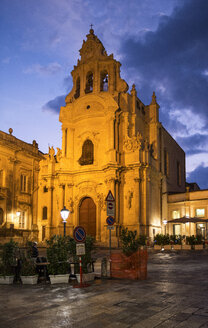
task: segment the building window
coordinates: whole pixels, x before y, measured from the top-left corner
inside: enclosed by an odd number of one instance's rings
[[[101,71],[100,80],[100,91],[108,91],[108,75],[107,71],[103,71],[102,73]]]
[[[202,235],[203,238],[205,238],[205,224],[197,224],[196,227],[196,234]]]
[[[180,186],[181,186],[181,166],[179,161],[177,161],[177,185]]]
[[[27,176],[22,174],[21,177],[20,186],[21,192],[27,192]]]
[[[43,191],[44,193],[48,192],[48,188],[45,186],[44,185]]]
[[[79,162],[80,165],[88,165],[93,164],[94,158],[94,146],[91,140],[87,139],[84,143],[82,147],[82,155],[78,162]]]
[[[42,216],[43,221],[44,220],[47,220],[47,207],[45,207],[47,206],[43,207]]]
[[[169,176],[169,155],[166,149],[164,149],[164,174],[167,176]]]
[[[173,234],[176,235],[180,235],[181,233],[181,225],[179,224],[173,224]]]
[[[4,220],[4,212],[2,208],[0,208],[0,225],[2,225]]]
[[[80,77],[78,77],[76,81],[76,89],[74,97],[76,100],[80,95]]]
[[[88,72],[86,78],[86,86],[85,93],[89,93],[93,92],[93,74],[92,72]]]
[[[25,220],[25,212],[21,212],[19,218],[19,227],[20,229],[24,229],[25,227],[25,223],[26,225]]]
[[[196,217],[205,217],[205,209],[203,208],[199,208],[197,209],[196,209],[195,213]]]
[[[172,217],[173,219],[177,219],[180,218],[180,211],[179,210],[176,210],[172,211]]]

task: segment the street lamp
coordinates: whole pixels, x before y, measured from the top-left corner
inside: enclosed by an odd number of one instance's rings
[[[165,227],[165,236],[166,234],[166,226],[168,221],[165,219],[164,218],[163,223]]]
[[[64,237],[66,234],[66,222],[70,212],[68,209],[66,209],[65,205],[64,208],[60,211],[62,219],[63,219],[64,227]]]

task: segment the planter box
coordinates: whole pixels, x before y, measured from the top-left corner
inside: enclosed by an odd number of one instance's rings
[[[95,273],[93,272],[91,273],[86,273],[82,274],[82,282],[84,283],[88,282],[93,281],[95,277]],[[80,274],[76,274],[77,282],[80,283]]]
[[[176,250],[181,250],[182,249],[182,245],[178,244],[177,245],[173,245],[173,249]]]
[[[164,250],[171,250],[172,249],[172,245],[165,245],[163,246]]]
[[[155,243],[154,248],[156,250],[161,250],[161,245],[156,245]]]
[[[198,244],[200,245],[194,245],[194,249],[197,250],[203,250],[203,244]]]
[[[36,275],[34,276],[20,276],[21,278],[22,284],[27,284],[32,285],[37,284],[38,278],[38,276]]]
[[[13,284],[14,276],[0,276],[0,284],[8,284],[6,285],[10,284]]]
[[[60,275],[49,275],[51,284],[67,283],[69,282],[69,274],[64,274]]]
[[[125,279],[142,280],[147,279],[147,256],[148,258],[147,250],[140,250],[130,256],[126,256],[122,253],[115,253],[111,255],[111,277]]]
[[[191,245],[182,245],[182,250],[191,250],[192,246],[191,248]]]

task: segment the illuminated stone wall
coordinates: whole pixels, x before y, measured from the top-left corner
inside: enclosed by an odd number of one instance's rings
[[[9,129],[9,134],[0,131],[0,228],[12,228],[21,230],[23,232],[20,236],[34,239],[38,237],[37,230],[38,230],[37,221],[38,184],[39,162],[43,157],[41,153],[38,149],[38,146],[34,139],[33,144],[26,143],[16,138],[12,134],[12,129]],[[34,231],[35,235],[31,234],[31,231]]]

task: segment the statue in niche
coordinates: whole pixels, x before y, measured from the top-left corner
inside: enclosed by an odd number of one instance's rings
[[[127,206],[129,210],[130,210],[132,206],[133,191],[128,191],[128,194],[126,198],[127,198],[127,203],[128,201]]]
[[[78,161],[80,165],[89,165],[93,164],[94,160],[94,146],[91,140],[87,139],[84,143],[82,147],[82,154],[79,160]]]

